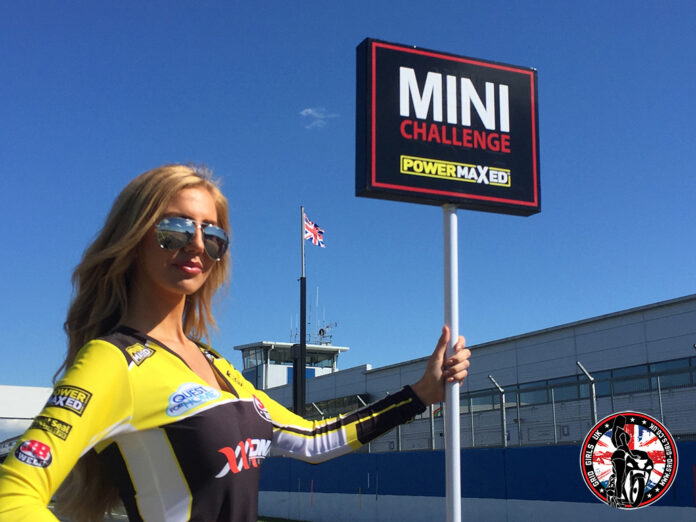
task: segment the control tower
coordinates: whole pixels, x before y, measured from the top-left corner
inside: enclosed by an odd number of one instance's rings
[[[293,354],[295,349],[299,349],[299,344],[277,342],[262,341],[233,347],[242,352],[243,364],[243,376],[258,389],[267,389],[291,383],[293,379]],[[337,360],[340,353],[348,351],[349,347],[341,347],[328,344],[306,344],[306,379],[337,372]]]

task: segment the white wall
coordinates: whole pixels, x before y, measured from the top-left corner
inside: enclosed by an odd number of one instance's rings
[[[7,386],[0,385],[0,441],[19,435],[25,431],[31,423],[31,419],[40,412],[47,400],[53,388],[41,387]]]

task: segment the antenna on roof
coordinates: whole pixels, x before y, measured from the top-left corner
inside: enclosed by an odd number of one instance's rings
[[[312,333],[312,325],[311,320],[308,323],[307,341],[311,344],[324,345],[332,345],[333,329],[338,326],[338,322],[326,323],[326,308],[323,309],[323,317],[320,321],[319,314],[319,289],[317,286],[316,291],[315,311],[316,321],[316,333]],[[299,322],[296,317],[291,315],[290,341],[294,343],[298,343],[300,334],[298,326]],[[310,302],[310,312],[308,315],[311,319],[311,304]]]
[[[330,324],[326,324],[318,330],[317,335],[317,339],[316,344],[323,345],[330,345],[332,342],[332,335],[333,337],[332,329],[339,324],[334,322]]]

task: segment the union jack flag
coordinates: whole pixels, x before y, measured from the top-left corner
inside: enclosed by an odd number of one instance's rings
[[[305,213],[304,218],[304,240],[311,239],[313,244],[325,248],[323,240],[323,236],[324,230],[314,223],[308,219]]]

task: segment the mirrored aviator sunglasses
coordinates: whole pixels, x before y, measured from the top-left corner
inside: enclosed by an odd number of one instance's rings
[[[189,244],[195,235],[196,228],[201,228],[205,250],[208,256],[215,261],[219,261],[224,255],[227,249],[229,241],[227,234],[223,229],[212,224],[206,223],[198,223],[192,219],[180,217],[166,217],[156,224],[157,239],[159,244],[163,249],[174,250],[182,248]]]

